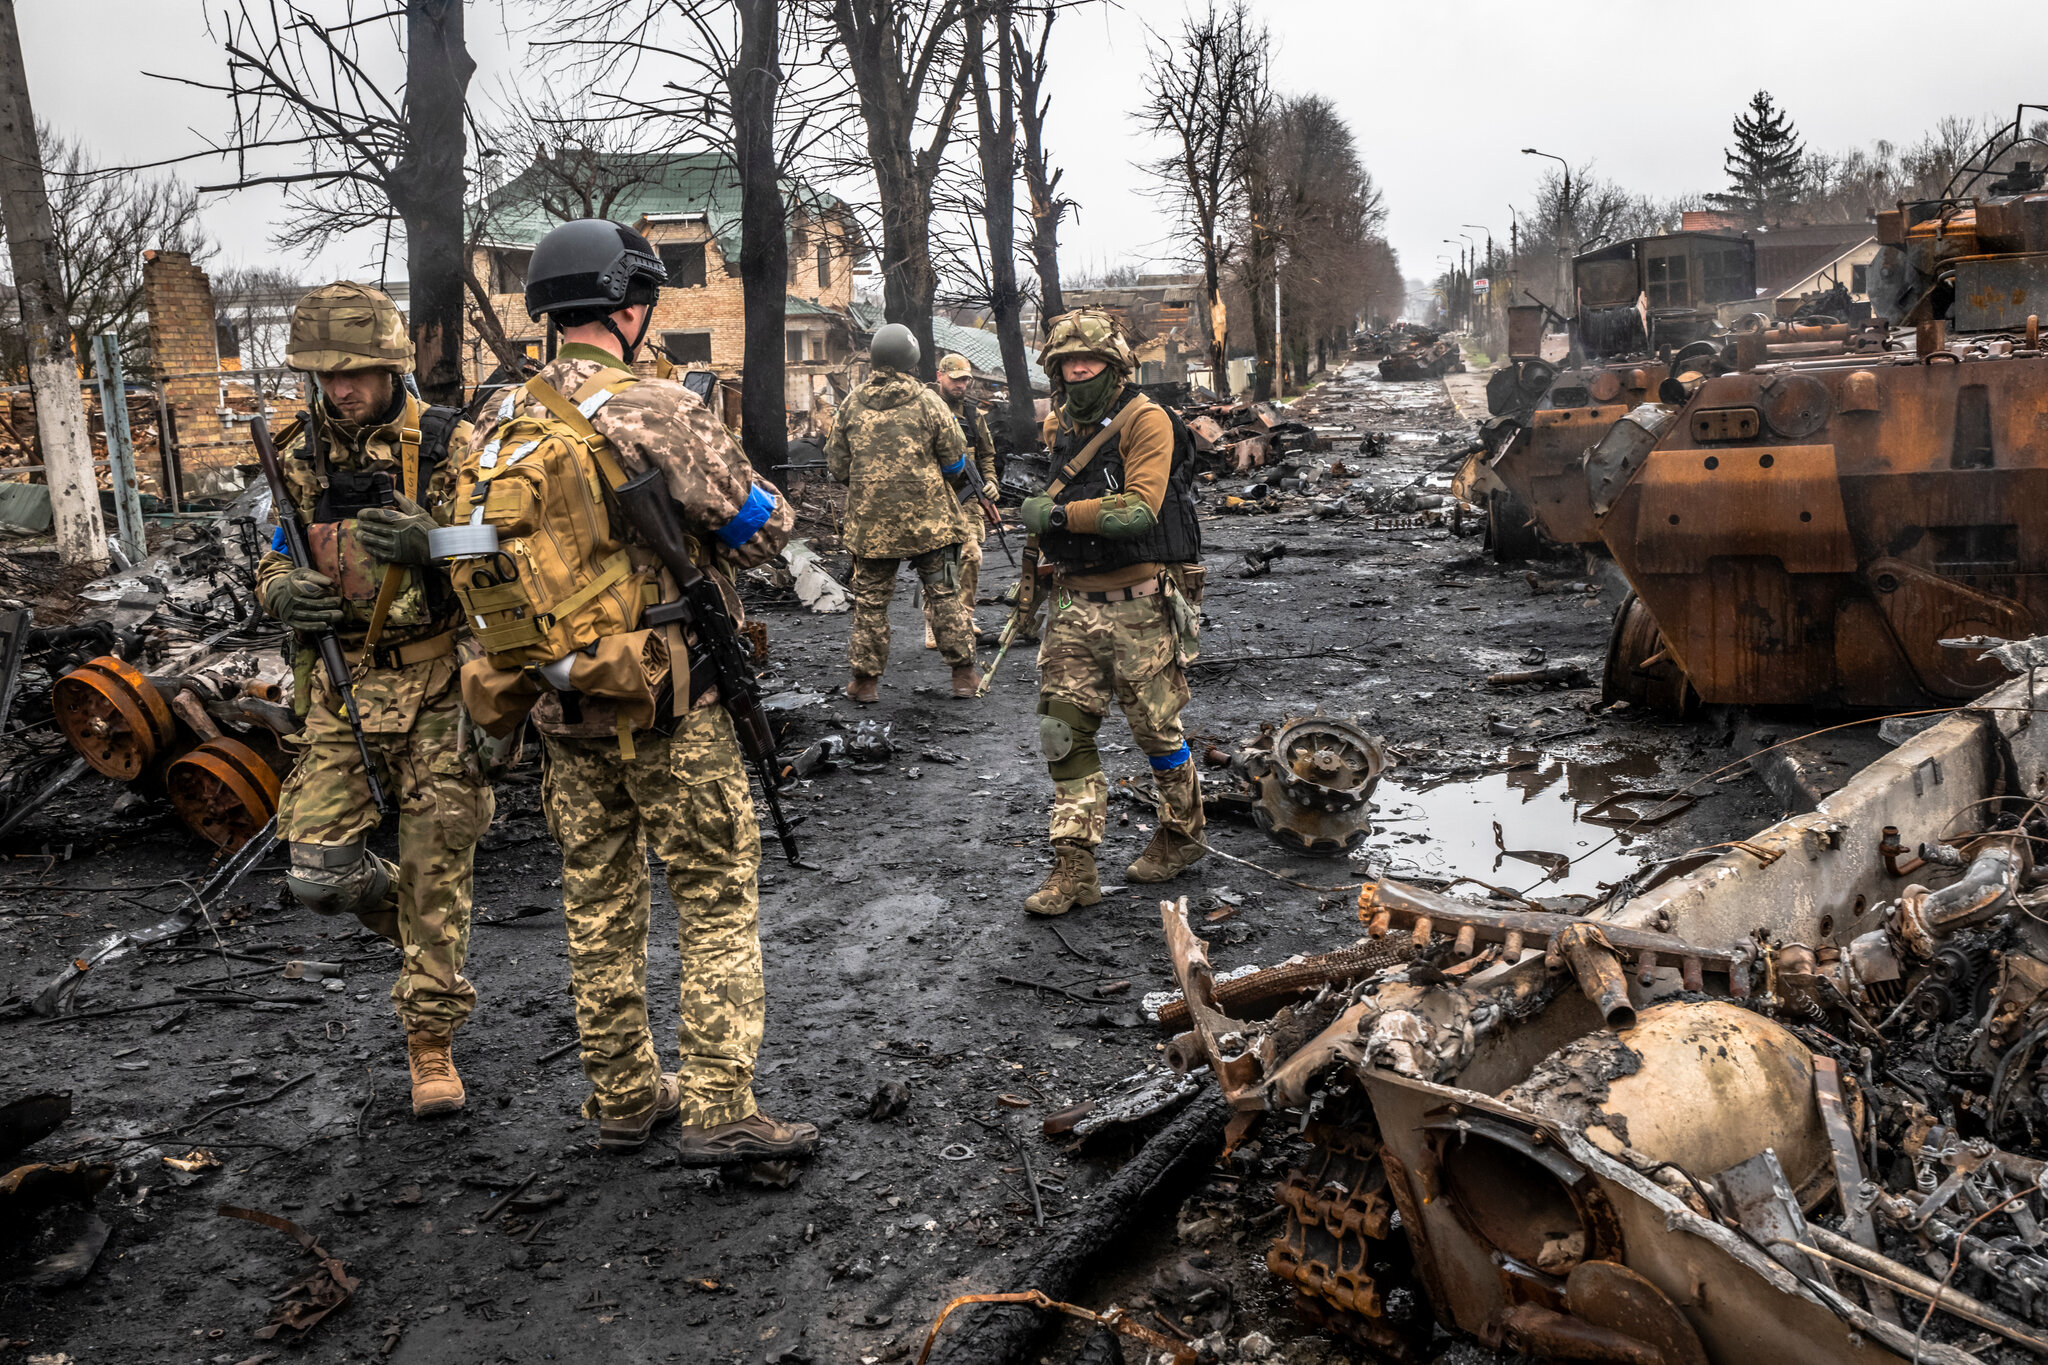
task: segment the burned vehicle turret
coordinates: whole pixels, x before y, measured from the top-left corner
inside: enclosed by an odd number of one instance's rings
[[[1585,480],[1602,539],[1635,591],[1617,616],[1606,683],[1610,695],[1637,701],[1697,697],[1711,703],[1910,707],[1972,696],[2005,675],[1997,664],[1943,642],[1968,636],[2027,637],[2048,629],[2048,362],[2038,320],[2048,303],[2048,203],[2039,174],[2022,162],[1997,180],[1987,196],[1954,195],[1881,214],[1871,303],[1879,323],[1915,329],[1910,339],[1887,341],[1856,332],[1830,354],[1776,361],[1755,337],[1735,336],[1723,356],[1734,368],[1667,386],[1663,402],[1639,406],[1586,455]]]
[[[1548,544],[1598,546],[1600,538],[1579,467],[1585,453],[1615,422],[1642,403],[1654,400],[1664,380],[1705,355],[1717,354],[1726,329],[1719,320],[1718,307],[1755,295],[1754,244],[1746,237],[1722,233],[1686,232],[1623,241],[1579,256],[1572,262],[1576,316],[1566,319],[1539,303],[1509,308],[1509,362],[1488,385],[1490,453],[1472,481],[1476,493],[1485,495],[1489,512],[1489,546],[1501,560],[1524,558]],[[1570,343],[1566,359],[1556,366],[1540,358],[1540,342],[1547,317],[1564,324]]]

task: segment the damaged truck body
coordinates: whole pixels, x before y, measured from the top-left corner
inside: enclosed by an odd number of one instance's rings
[[[1497,895],[1482,904],[1382,879],[1358,897],[1366,935],[1353,949],[1218,982],[1181,901],[1161,903],[1165,934],[1185,1002],[1161,1011],[1170,1062],[1185,1073],[1207,1068],[1231,1106],[1233,1143],[1267,1120],[1303,1128],[1310,1154],[1277,1191],[1287,1217],[1266,1258],[1311,1318],[1398,1358],[1421,1359],[1437,1326],[1522,1355],[1620,1362],[1794,1362],[1908,1359],[1963,1365],[2020,1351],[2048,1355],[2048,1270],[2039,1135],[2048,1131],[2041,1046],[2048,1037],[2048,942],[2032,852],[2047,837],[2048,733],[2031,721],[2042,692],[2021,677],[1922,731],[1858,775],[1819,807],[1732,844],[1655,866],[1580,916]],[[1332,963],[1313,994],[1299,989],[1304,965]],[[1267,973],[1289,973],[1293,992],[1262,991]]]

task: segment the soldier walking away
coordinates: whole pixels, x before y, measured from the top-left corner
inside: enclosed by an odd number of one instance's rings
[[[751,1083],[765,1025],[765,989],[758,925],[759,829],[733,721],[702,681],[678,626],[633,632],[637,611],[597,629],[595,641],[540,667],[501,673],[500,678],[546,680],[531,713],[544,745],[543,801],[550,828],[563,853],[563,899],[583,1068],[593,1090],[585,1115],[600,1119],[600,1147],[617,1153],[640,1149],[657,1125],[680,1118],[679,1152],[685,1165],[702,1166],[802,1156],[816,1147],[816,1127],[779,1121],[758,1110]],[[472,461],[486,473],[498,466],[497,436],[510,422],[556,422],[573,434],[571,493],[621,472],[628,478],[658,469],[690,542],[691,558],[715,581],[737,619],[739,600],[719,562],[750,568],[775,556],[789,538],[794,516],[773,490],[758,483],[728,430],[681,382],[636,377],[632,367],[666,271],[644,237],[608,220],[586,219],[558,225],[535,246],[524,291],[530,315],[552,317],[566,345],[524,388],[513,390],[474,439]],[[679,1071],[662,1072],[649,1024],[646,995],[650,847],[663,864],[680,927]],[[601,694],[594,676],[623,653],[634,667],[665,638],[672,638],[648,713]],[[601,542],[619,544],[649,588],[628,593],[628,604],[673,597],[677,587],[617,512]],[[465,674],[465,688],[489,671],[481,660]],[[604,582],[596,562],[567,567]],[[496,493],[478,501],[488,520]]]
[[[1200,788],[1179,717],[1190,696],[1184,668],[1195,656],[1202,574],[1200,532],[1191,492],[1192,440],[1175,418],[1128,383],[1134,360],[1111,314],[1083,308],[1053,321],[1040,360],[1055,387],[1055,407],[1043,427],[1055,474],[1045,493],[1025,500],[1019,515],[1053,573],[1040,658],[1040,739],[1054,785],[1049,834],[1057,862],[1046,883],[1025,901],[1034,914],[1059,915],[1102,898],[1094,855],[1105,834],[1108,790],[1095,738],[1111,700],[1119,706],[1153,771],[1158,801],[1158,829],[1126,874],[1131,883],[1161,883],[1178,875],[1205,854]]]
[[[934,389],[961,427],[975,464],[969,482],[975,485],[975,495],[960,503],[963,535],[960,577],[960,595],[973,629],[983,546],[999,494],[995,449],[983,409],[968,395],[972,380],[971,365],[964,356],[953,352],[939,359]],[[936,607],[928,597],[925,604],[925,649],[936,649]]]
[[[420,1116],[457,1112],[466,1098],[450,1052],[452,1036],[472,1012],[477,993],[462,973],[469,940],[473,849],[493,816],[493,794],[471,746],[457,686],[456,632],[461,615],[446,572],[430,560],[426,543],[452,487],[451,443],[465,448],[471,431],[453,408],[423,406],[402,384],[414,361],[405,322],[386,294],[346,281],[316,288],[299,301],[291,319],[286,364],[314,377],[311,412],[279,432],[284,482],[306,532],[312,568],[295,568],[278,539],[257,567],[266,612],[293,630],[295,700],[306,727],[288,742],[300,751],[279,798],[278,831],[290,846],[289,886],[300,903],[321,914],[352,914],[403,951],[392,998],[407,1035],[414,1114]],[[398,864],[394,867],[365,846],[380,820],[358,747],[333,684],[316,665],[311,641],[334,628],[352,671],[355,710],[384,789],[398,806]]]
[[[914,377],[919,344],[906,326],[891,323],[877,330],[871,345],[872,375],[844,401],[826,448],[829,477],[849,485],[844,538],[854,559],[851,585],[854,607],[848,653],[851,677],[845,693],[859,704],[879,701],[879,680],[889,657],[888,611],[902,560],[911,561],[933,612],[937,647],[952,671],[952,696],[971,700],[979,687],[971,611],[962,598],[962,547],[968,536],[956,493],[972,475],[965,437],[948,406]]]

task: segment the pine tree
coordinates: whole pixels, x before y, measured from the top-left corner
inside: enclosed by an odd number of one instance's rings
[[[1731,190],[1705,196],[1718,208],[1743,214],[1755,223],[1780,223],[1798,200],[1802,185],[1805,149],[1785,112],[1777,107],[1768,92],[1759,90],[1749,103],[1748,113],[1738,114],[1733,123],[1734,143],[1725,153],[1724,164]]]

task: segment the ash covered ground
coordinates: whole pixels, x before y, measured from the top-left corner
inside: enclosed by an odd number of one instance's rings
[[[796,1172],[683,1170],[661,1141],[624,1160],[599,1155],[574,1049],[556,853],[540,815],[534,762],[500,786],[497,821],[479,849],[470,975],[480,1004],[455,1047],[470,1099],[461,1117],[424,1124],[408,1112],[403,1038],[386,997],[395,954],[378,940],[292,907],[273,859],[226,898],[216,932],[113,962],[77,991],[79,1014],[164,1000],[197,982],[247,992],[248,1004],[190,1003],[45,1023],[21,1007],[65,962],[108,931],[158,920],[206,870],[204,851],[160,809],[116,810],[114,785],[91,777],[12,836],[0,878],[0,949],[9,1013],[0,1094],[70,1090],[74,1117],[21,1160],[108,1159],[121,1171],[95,1205],[112,1235],[84,1282],[58,1291],[0,1288],[1,1360],[62,1354],[77,1362],[305,1360],[882,1362],[914,1358],[934,1313],[956,1294],[1023,1287],[1024,1267],[1143,1139],[1145,1128],[1080,1151],[1039,1131],[1043,1119],[1158,1062],[1164,1033],[1141,1016],[1142,997],[1172,987],[1154,888],[1122,887],[1121,868],[1149,837],[1149,808],[1127,788],[1146,768],[1117,718],[1102,733],[1116,795],[1100,906],[1047,923],[1020,909],[1050,864],[1029,652],[1017,650],[982,703],[951,701],[938,657],[921,649],[907,580],[895,606],[895,657],[874,709],[839,699],[847,620],[757,592],[749,606],[771,639],[770,687],[824,694],[794,709],[785,754],[869,719],[892,727],[892,759],[815,774],[786,795],[812,870],[784,865],[770,840],[761,888],[770,1018],[756,1089],[769,1112],[819,1123],[821,1150]],[[1698,803],[1676,820],[1626,839],[1572,815],[1622,784],[1684,786],[1739,759],[1727,721],[1680,724],[1601,710],[1596,682],[1619,589],[1573,558],[1503,568],[1473,535],[1366,510],[1366,491],[1412,484],[1449,461],[1469,435],[1438,383],[1386,384],[1355,363],[1295,406],[1354,477],[1313,490],[1351,501],[1333,516],[1297,490],[1274,513],[1224,510],[1261,471],[1204,484],[1208,622],[1187,718],[1194,750],[1234,748],[1265,722],[1320,709],[1384,737],[1399,761],[1377,791],[1380,819],[1361,860],[1294,857],[1247,823],[1212,818],[1213,846],[1318,892],[1214,856],[1177,882],[1221,969],[1341,948],[1362,933],[1352,899],[1367,870],[1489,880],[1540,896],[1593,891],[1650,858],[1748,834],[1782,812],[1753,775],[1700,782]],[[1301,1148],[1270,1129],[1112,1251],[1085,1302],[1139,1306],[1184,1336],[1264,1334],[1292,1362],[1366,1359],[1295,1316],[1263,1258],[1280,1216],[1271,1192]],[[258,1340],[278,1291],[315,1265],[286,1234],[216,1215],[224,1203],[294,1219],[360,1280],[352,1302],[304,1335]],[[657,875],[650,985],[657,1042],[674,1058],[676,930]],[[1488,687],[1487,674],[1524,667],[1583,662],[1593,687]],[[287,958],[342,963],[345,988],[277,979]],[[1495,860],[1494,820],[1506,847],[1579,859],[1561,883],[1527,860]],[[995,540],[986,545],[984,602],[1013,577]],[[164,1165],[198,1147],[221,1163],[191,1174]],[[1367,431],[1390,435],[1382,457],[1357,453]],[[1249,578],[1246,551],[1287,548]],[[1027,1187],[1025,1154],[1039,1181],[1042,1229]]]

